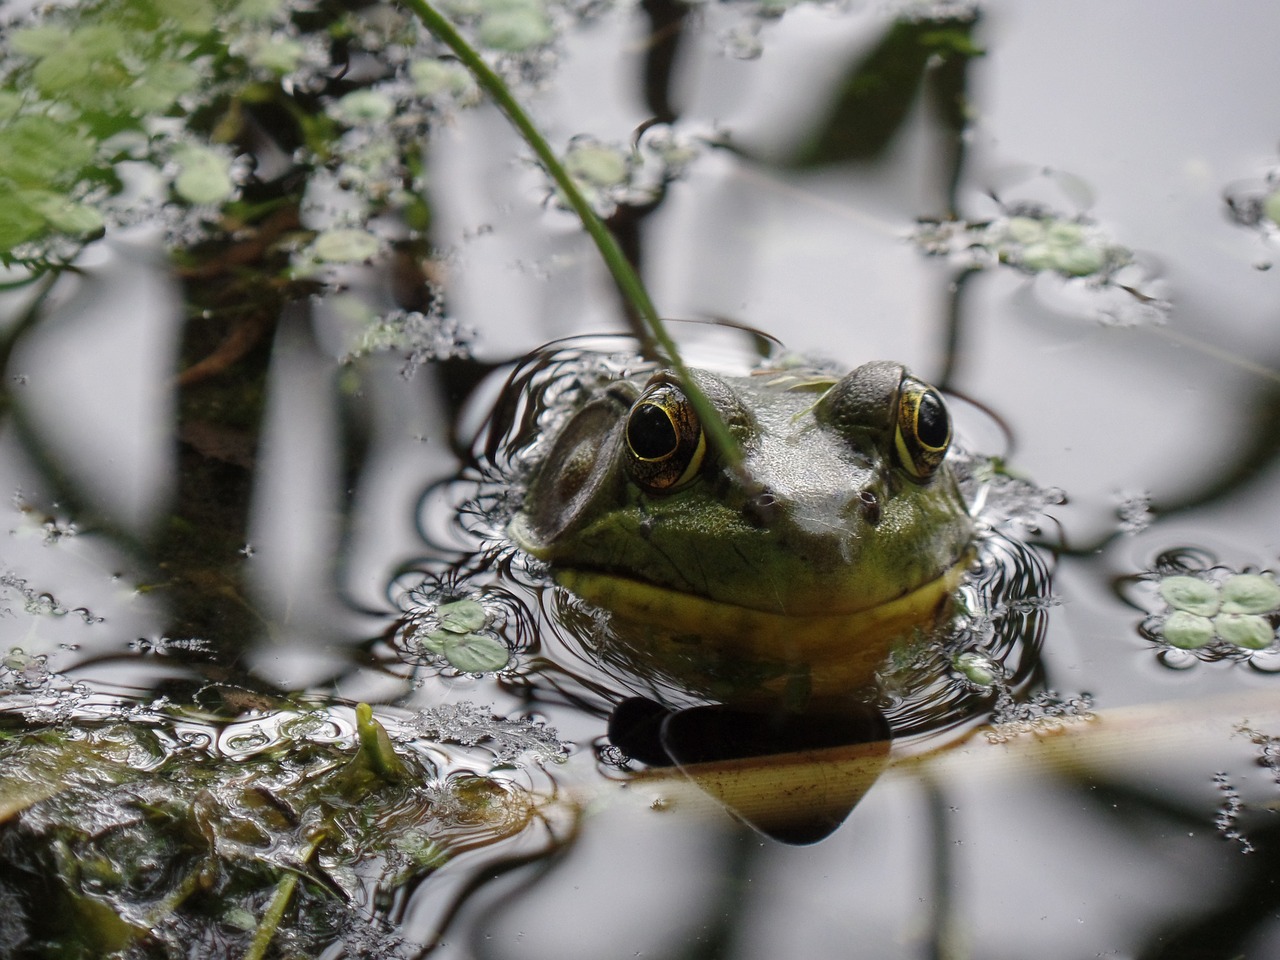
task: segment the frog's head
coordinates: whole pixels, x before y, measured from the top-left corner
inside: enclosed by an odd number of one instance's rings
[[[931,619],[955,587],[972,541],[973,523],[945,457],[952,437],[949,417],[940,393],[889,361],[861,365],[842,379],[772,371],[749,377],[718,377],[697,370],[692,374],[742,449],[744,471],[727,469],[674,376],[659,371],[644,382],[616,381],[592,398],[569,419],[537,471],[511,532],[522,549],[550,563],[560,583],[597,605],[684,636],[715,636],[745,657],[766,656],[812,665],[815,647],[864,650],[867,663],[879,662],[887,648],[884,638]]]

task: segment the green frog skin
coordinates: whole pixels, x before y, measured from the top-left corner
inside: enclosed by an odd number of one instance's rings
[[[728,699],[766,698],[799,678],[812,695],[837,694],[868,682],[895,642],[944,618],[972,554],[974,523],[946,458],[952,433],[943,397],[895,362],[871,362],[840,378],[806,368],[771,369],[736,378],[696,370],[691,374],[722,418],[743,453],[742,469],[729,469],[708,439],[678,380],[668,372],[605,384],[568,419],[535,472],[510,534],[521,548],[550,565],[558,584],[637,628],[647,667],[692,687]],[[726,692],[725,677],[751,677],[744,690]]]

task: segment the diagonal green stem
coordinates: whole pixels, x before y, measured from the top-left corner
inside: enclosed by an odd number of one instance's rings
[[[533,151],[568,201],[597,247],[622,294],[642,319],[680,380],[712,443],[731,468],[740,469],[742,461],[741,451],[716,410],[690,375],[673,340],[666,330],[644,286],[614,237],[597,215],[573,179],[503,81],[448,20],[426,0],[402,0],[433,35],[450,48],[507,117]]]
[[[286,870],[280,878],[247,950],[242,960],[263,960],[281,924],[299,881],[299,874],[292,870]],[[309,841],[302,851],[301,861],[304,865],[309,862],[326,835],[322,830]]]

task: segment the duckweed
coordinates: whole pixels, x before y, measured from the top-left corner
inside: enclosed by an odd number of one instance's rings
[[[1266,217],[1276,224],[1280,225],[1280,190],[1271,192],[1263,201],[1262,210]]]
[[[996,231],[998,256],[1002,260],[1032,272],[1051,271],[1066,277],[1084,277],[1104,273],[1130,260],[1132,255],[1126,250],[1109,242],[1097,227],[1082,222],[1057,218],[1050,215],[1035,216],[1024,215],[1011,217]]]
[[[628,155],[620,149],[591,141],[572,144],[564,157],[564,165],[570,174],[588,186],[605,187],[617,186],[627,182],[630,171]]]
[[[1261,614],[1280,609],[1280,588],[1272,578],[1262,575],[1239,574],[1228,578],[1223,584],[1221,590],[1223,614]]]
[[[520,53],[547,44],[554,36],[554,28],[543,4],[538,0],[488,0],[481,8],[476,38],[482,46],[495,50],[513,53]]]
[[[488,616],[483,604],[471,599],[464,599],[440,605],[435,614],[441,626],[420,636],[420,644],[424,650],[442,656],[454,668],[465,673],[483,673],[501,670],[508,664],[510,653],[505,643],[492,635],[477,632],[485,626]]]
[[[1262,574],[1230,574],[1219,583],[1198,576],[1178,575],[1165,577],[1159,584],[1159,594],[1171,610],[1160,628],[1160,634],[1169,646],[1189,650],[1203,648],[1215,641],[1243,650],[1261,650],[1270,647],[1275,639],[1274,619],[1280,612],[1280,588],[1271,576]]]
[[[1228,613],[1220,613],[1213,621],[1216,634],[1221,640],[1239,647],[1252,650],[1264,649],[1270,645],[1274,637],[1274,632],[1267,620],[1260,616],[1252,614]]]
[[[174,160],[180,170],[173,182],[174,191],[186,201],[196,205],[210,205],[219,204],[231,198],[236,193],[236,187],[231,177],[231,159],[213,148],[199,145],[187,145],[174,152]]]
[[[432,58],[413,61],[408,68],[409,77],[413,84],[415,94],[426,98],[441,97],[451,97],[461,100],[469,100],[475,97],[478,92],[475,82],[465,68],[455,62]]]
[[[1160,585],[1160,593],[1167,603],[1176,610],[1205,617],[1211,616],[1218,611],[1220,604],[1219,590],[1215,585],[1199,578],[1188,576],[1172,576],[1164,579]]]
[[[967,651],[956,656],[953,661],[954,668],[969,682],[980,687],[991,687],[1000,679],[1002,672],[997,664],[986,655],[972,651]]]
[[[380,245],[377,237],[366,230],[354,228],[338,228],[324,231],[317,236],[311,247],[310,251],[316,260],[325,263],[359,263],[367,261],[377,255]]]
[[[394,101],[386,94],[377,90],[361,89],[350,92],[341,98],[332,106],[332,112],[336,119],[349,125],[373,126],[384,122],[392,116],[395,110]]]
[[[1195,649],[1203,647],[1212,641],[1215,632],[1214,623],[1207,617],[1184,610],[1176,610],[1166,619],[1163,630],[1164,638],[1170,645],[1183,649]]]

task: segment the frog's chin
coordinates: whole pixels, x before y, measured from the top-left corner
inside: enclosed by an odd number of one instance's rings
[[[745,661],[755,660],[806,666],[813,673],[834,666],[842,673],[869,679],[894,644],[921,629],[930,629],[950,616],[953,596],[973,557],[968,553],[937,577],[885,603],[849,612],[798,612],[785,614],[747,608],[616,575],[563,568],[554,572],[557,582],[585,600],[635,624],[646,624],[710,654]]]

